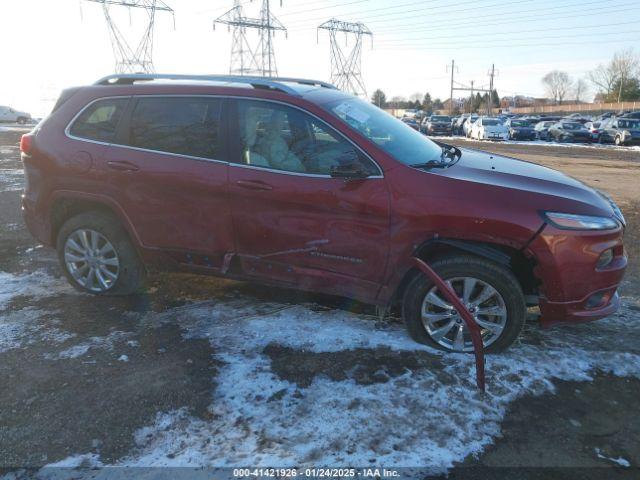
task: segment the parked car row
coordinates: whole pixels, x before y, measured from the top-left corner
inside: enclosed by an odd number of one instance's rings
[[[612,114],[604,114],[594,119],[577,113],[563,117],[555,116],[520,116],[501,114],[494,117],[465,114],[455,117],[435,114],[421,119],[415,115],[402,117],[403,121],[414,129],[430,136],[443,135],[460,135],[479,140],[542,140],[559,142],[612,143],[620,146],[640,144],[640,112],[629,112],[619,116]]]

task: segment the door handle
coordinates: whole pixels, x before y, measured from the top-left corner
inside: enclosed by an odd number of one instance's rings
[[[119,171],[138,171],[139,167],[135,164],[127,161],[107,161],[108,168]]]
[[[259,190],[268,191],[273,190],[273,187],[270,185],[261,181],[243,180],[238,180],[236,183],[239,187],[252,190]]]

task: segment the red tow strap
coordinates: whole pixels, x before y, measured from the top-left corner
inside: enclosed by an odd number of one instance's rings
[[[419,269],[432,280],[438,289],[455,308],[465,322],[470,331],[471,336],[474,348],[476,367],[476,378],[477,386],[483,393],[485,390],[484,353],[480,327],[476,322],[472,314],[459,298],[454,290],[426,263],[418,258],[413,258]]]

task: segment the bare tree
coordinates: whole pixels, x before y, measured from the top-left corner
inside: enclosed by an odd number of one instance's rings
[[[619,85],[617,100],[619,103],[621,99],[624,83],[637,74],[640,64],[640,59],[633,49],[627,49],[616,52],[611,62],[611,66],[616,76],[616,81],[618,81]]]
[[[572,85],[572,81],[569,75],[563,71],[554,70],[548,73],[541,79],[547,91],[548,95],[552,97],[558,104],[561,104],[570,89]]]
[[[607,66],[600,64],[587,75],[590,82],[606,97],[610,95],[613,89],[617,76],[611,61]]]
[[[416,92],[409,97],[409,100],[413,102],[420,102],[423,98],[423,94],[419,92]]]
[[[573,87],[573,91],[575,98],[576,103],[582,102],[586,96],[588,91],[588,85],[585,80],[581,78],[575,82]]]

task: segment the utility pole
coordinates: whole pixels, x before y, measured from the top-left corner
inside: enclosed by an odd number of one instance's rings
[[[152,57],[153,51],[153,38],[155,22],[155,16],[158,11],[170,12],[173,17],[174,11],[161,0],[85,0],[89,2],[102,4],[103,12],[109,31],[115,59],[115,73],[153,73],[154,69]],[[118,27],[111,14],[110,5],[128,7],[130,19],[132,7],[143,10],[147,13],[147,23],[142,36],[135,45],[131,43]]]
[[[489,95],[487,103],[487,112],[488,116],[492,116],[492,96],[494,88],[495,65],[496,64],[492,64],[491,70],[489,75],[490,77]]]
[[[451,65],[451,73],[450,94],[450,102],[449,115],[452,116],[453,114],[453,101],[454,81],[454,76],[455,62],[456,61],[452,60]]]
[[[270,12],[270,0],[263,0],[259,19],[244,16],[240,0],[235,0],[233,8],[221,16],[214,20],[214,30],[217,23],[226,24],[229,28],[233,28],[233,33],[230,68],[230,72],[242,75],[261,75],[267,77],[277,76],[277,69],[272,38],[276,30],[284,31],[286,35],[286,27]],[[259,42],[256,50],[250,47],[246,34],[248,28],[257,29],[259,33]]]
[[[338,89],[346,91],[359,96],[368,97],[362,75],[361,65],[362,59],[362,50],[363,36],[367,35],[372,38],[372,32],[361,22],[349,22],[341,21],[333,18],[316,27],[318,30],[322,29],[328,31],[330,38],[331,60],[331,81]],[[351,34],[355,39],[354,45],[348,53],[343,52],[337,37],[339,32],[343,32],[347,35]]]

